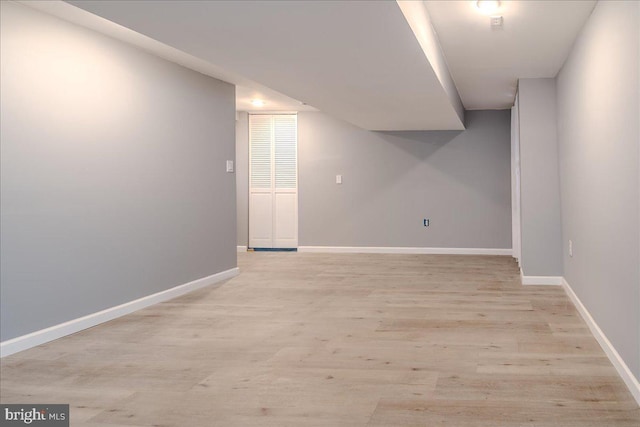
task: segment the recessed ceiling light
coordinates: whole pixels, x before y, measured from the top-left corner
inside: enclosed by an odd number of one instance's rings
[[[259,99],[253,99],[251,102],[252,105],[256,107],[262,107],[266,104],[265,103],[263,100]]]
[[[476,3],[476,7],[482,12],[488,14],[496,12],[500,7],[500,3],[502,3],[498,0],[478,0]]]

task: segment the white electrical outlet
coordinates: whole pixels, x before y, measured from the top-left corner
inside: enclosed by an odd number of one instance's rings
[[[573,255],[573,249],[572,240],[569,240],[568,245],[569,256],[572,257]]]
[[[336,184],[342,184],[342,175],[336,175]]]

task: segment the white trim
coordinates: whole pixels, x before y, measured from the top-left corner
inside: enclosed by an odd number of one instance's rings
[[[199,279],[150,295],[116,306],[78,318],[15,338],[0,342],[0,357],[4,357],[54,340],[80,331],[114,319],[155,304],[172,299],[195,290],[232,278],[240,273],[237,267]]]
[[[484,248],[440,248],[418,247],[367,247],[327,246],[298,246],[298,252],[319,253],[368,253],[391,254],[449,254],[472,255],[512,255],[512,249]]]
[[[517,261],[520,266],[521,250],[521,193],[520,138],[519,109],[519,103],[518,90],[516,87],[516,94],[513,107],[511,109],[511,161],[512,219],[512,240],[513,256]]]
[[[251,110],[253,111],[248,111],[246,112],[250,115],[297,115],[299,111],[290,110],[292,111],[286,110],[288,111],[268,110]]]
[[[238,245],[237,248],[237,252],[246,252],[248,248],[246,247],[248,246],[244,246]]]
[[[562,285],[565,291],[586,323],[592,333],[627,386],[637,403],[640,405],[640,384],[614,347],[597,324],[575,293],[566,280],[562,278]]]
[[[563,278],[560,276],[526,276],[522,275],[521,277],[522,281],[522,285],[542,285],[561,286]]]

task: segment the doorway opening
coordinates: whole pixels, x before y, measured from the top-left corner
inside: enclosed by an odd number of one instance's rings
[[[249,120],[249,248],[260,249],[295,249],[298,245],[298,192],[297,169],[297,114],[250,114]]]

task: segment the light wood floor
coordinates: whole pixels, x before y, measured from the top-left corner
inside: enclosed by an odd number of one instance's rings
[[[454,426],[563,426],[640,426],[640,409],[560,287],[521,287],[515,262],[509,257],[468,256],[239,253],[240,276],[217,287],[208,288],[51,343],[1,359],[1,403],[71,403],[72,426]]]

